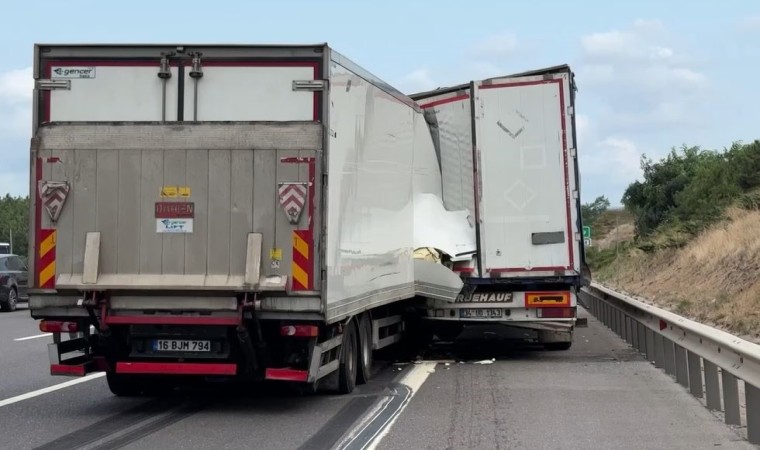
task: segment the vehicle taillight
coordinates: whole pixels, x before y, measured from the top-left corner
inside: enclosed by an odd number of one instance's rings
[[[575,308],[541,308],[536,310],[537,316],[539,318],[571,318],[575,317]]]
[[[73,333],[78,332],[78,324],[75,322],[51,321],[43,320],[39,322],[39,328],[41,332],[48,333],[62,333],[60,332],[69,333]]]
[[[309,337],[317,337],[319,333],[318,327],[313,325],[282,325],[280,331],[282,336]]]

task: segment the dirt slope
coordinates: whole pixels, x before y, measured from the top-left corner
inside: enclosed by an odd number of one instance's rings
[[[705,232],[680,249],[663,250],[647,254],[638,249],[628,250],[609,265],[593,275],[595,279],[614,288],[618,288],[647,299],[665,308],[706,324],[713,325],[757,341],[760,336],[760,212],[732,209],[727,212],[728,219]]]

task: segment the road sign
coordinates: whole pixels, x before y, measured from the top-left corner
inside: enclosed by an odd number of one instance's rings
[[[590,240],[591,236],[591,227],[589,226],[583,226],[583,235],[584,239],[589,238]]]
[[[591,239],[589,238],[584,238],[584,246],[587,247],[591,246]]]

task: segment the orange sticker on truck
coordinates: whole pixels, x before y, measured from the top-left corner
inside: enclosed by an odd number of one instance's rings
[[[42,229],[40,233],[39,256],[39,264],[37,268],[38,272],[39,287],[43,289],[55,289],[56,261],[56,229]]]
[[[312,280],[313,264],[310,259],[311,233],[307,230],[293,230],[292,259],[292,277],[293,281],[292,288],[295,291],[311,290],[313,287],[313,278]]]
[[[525,294],[525,307],[561,307],[570,306],[570,292],[529,292]]]

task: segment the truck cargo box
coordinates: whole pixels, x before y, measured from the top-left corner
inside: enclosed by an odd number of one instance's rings
[[[84,315],[83,294],[107,291],[112,310],[215,310],[235,314],[241,294],[255,296],[264,317],[295,313],[332,322],[373,307],[424,293],[440,299],[455,299],[463,283],[444,266],[414,259],[414,249],[428,245],[415,230],[415,206],[419,199],[442,198],[440,170],[423,112],[413,101],[325,45],[301,46],[37,45],[35,58],[34,135],[32,140],[30,268],[33,276],[30,304],[34,317]],[[460,221],[451,228],[465,231],[456,241],[467,250],[468,235],[461,215],[447,214],[443,220]]]
[[[571,71],[566,65],[532,72],[479,81],[411,96],[424,108],[441,156],[444,203],[451,208],[463,207],[473,210],[477,217],[478,255],[473,277],[504,280],[525,278],[558,277],[576,278],[580,273],[583,260],[580,230],[580,205],[574,122],[574,84]]]

